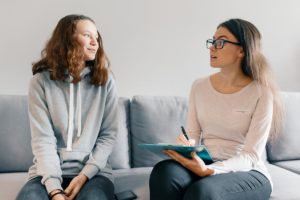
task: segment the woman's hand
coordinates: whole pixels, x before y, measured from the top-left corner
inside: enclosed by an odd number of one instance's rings
[[[62,194],[57,194],[59,195],[55,195],[51,200],[68,200],[70,199],[66,196]]]
[[[195,146],[195,142],[196,143],[194,139],[191,139],[187,140],[185,136],[182,134],[180,134],[176,139],[176,143],[179,144],[189,146]]]
[[[57,195],[53,196],[54,197],[50,199],[52,200],[69,200],[69,199],[66,195],[62,194],[57,194],[56,194],[56,192],[57,193],[61,191],[62,190],[53,190],[50,194],[51,197],[53,194]]]
[[[215,172],[211,169],[207,168],[207,167],[202,159],[194,152],[192,152],[192,159],[189,159],[172,150],[165,150],[164,153],[174,160],[178,162],[183,166],[191,171],[197,175],[201,177],[209,176],[213,174]]]
[[[73,178],[69,185],[65,190],[66,196],[69,198],[66,200],[73,200],[76,196],[80,190],[83,186],[88,180],[87,176],[86,176],[83,174],[79,174],[79,175]]]

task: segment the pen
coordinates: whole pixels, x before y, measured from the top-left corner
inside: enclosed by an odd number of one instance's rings
[[[188,135],[187,134],[183,126],[181,126],[181,129],[183,134],[188,141],[189,141]]]

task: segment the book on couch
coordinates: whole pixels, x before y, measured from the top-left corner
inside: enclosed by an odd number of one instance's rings
[[[162,154],[163,152],[163,150],[173,150],[188,158],[191,158],[191,154],[192,152],[196,152],[199,157],[207,164],[209,164],[213,163],[213,160],[207,149],[204,145],[191,146],[187,146],[175,144],[162,143],[158,143],[156,144],[139,144],[139,145],[141,148],[145,148],[153,152],[158,154]]]

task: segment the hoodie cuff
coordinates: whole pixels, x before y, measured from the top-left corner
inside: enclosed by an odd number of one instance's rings
[[[83,168],[81,172],[82,173],[87,176],[89,180],[93,177],[99,172],[99,168],[97,166],[89,164],[86,164]]]
[[[50,178],[46,180],[44,184],[45,184],[46,189],[49,195],[53,190],[60,189],[58,190],[63,190],[63,188],[62,188],[60,180],[56,178]]]

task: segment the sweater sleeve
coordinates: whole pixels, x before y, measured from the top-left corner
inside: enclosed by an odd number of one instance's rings
[[[28,96],[29,116],[31,132],[31,141],[32,149],[34,156],[37,168],[37,175],[42,176],[42,182],[46,187],[48,193],[55,189],[62,189],[61,185],[62,179],[62,171],[61,171],[59,158],[57,153],[57,149],[56,140],[52,126],[52,123],[48,109],[45,95],[44,84],[41,74],[37,74],[30,80],[29,92]]]
[[[111,77],[108,82],[107,91],[108,89],[105,105],[103,118],[97,140],[94,148],[90,155],[88,160],[81,173],[85,174],[89,179],[90,179],[99,172],[99,171],[106,166],[109,157],[112,151],[115,141],[118,129],[118,99],[114,81]]]
[[[190,138],[195,140],[197,145],[199,142],[201,132],[201,128],[197,115],[197,110],[195,100],[196,81],[195,81],[192,86],[192,88],[190,92],[189,99],[188,107],[187,120],[186,125],[187,123],[187,131],[189,135]]]
[[[252,169],[259,162],[265,148],[268,138],[272,122],[273,110],[273,97],[271,91],[263,91],[263,93],[258,100],[252,118],[246,137],[243,149],[239,154],[229,159],[208,165],[208,167],[215,170],[215,174],[232,172],[241,171],[248,171]]]

